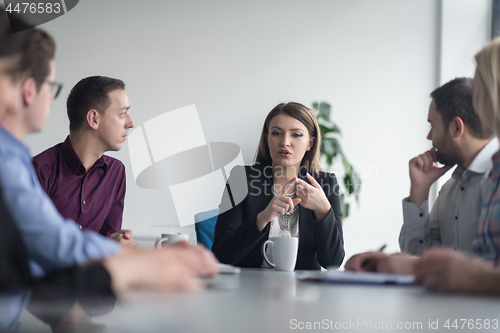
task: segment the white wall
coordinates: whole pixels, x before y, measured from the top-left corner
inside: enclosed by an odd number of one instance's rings
[[[492,5],[491,1],[485,0],[476,1],[472,0],[442,0],[440,57],[439,66],[439,84],[441,85],[451,80],[456,77],[473,77],[475,68],[474,56],[491,37],[491,27]],[[454,169],[447,172],[447,174],[438,180],[433,187],[433,191],[434,199],[437,194],[437,189],[441,187],[452,175]]]
[[[463,76],[472,77],[475,69],[474,56],[482,47],[486,41],[491,40],[491,1],[451,0],[443,0],[442,22],[441,37],[442,35],[440,69],[440,83],[443,84],[458,76]]]
[[[343,146],[353,164],[363,173],[363,187],[359,209],[354,208],[344,224],[347,256],[389,243],[389,251],[398,251],[397,239],[402,221],[401,200],[409,192],[408,159],[430,147],[426,141],[428,96],[438,83],[438,0],[236,1],[166,1],[84,0],[67,14],[42,26],[54,35],[58,44],[57,60],[58,80],[66,83],[62,96],[54,105],[44,133],[28,137],[26,141],[35,154],[63,140],[67,133],[65,98],[74,84],[83,77],[98,74],[121,78],[127,83],[132,115],[137,125],[164,112],[195,103],[208,141],[229,141],[240,145],[247,163],[252,161],[265,115],[279,102],[294,101],[308,104],[316,100],[326,100],[334,105],[333,117],[343,131]],[[121,152],[109,154],[124,161],[128,172],[124,226],[146,234],[166,229],[148,227],[154,225],[177,225],[177,218],[168,190],[144,190],[134,185],[126,144]]]

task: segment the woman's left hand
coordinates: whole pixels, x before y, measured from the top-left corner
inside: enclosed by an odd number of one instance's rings
[[[301,179],[297,178],[297,183],[296,188],[297,198],[301,199],[300,205],[306,208],[314,211],[316,220],[320,221],[324,219],[328,214],[331,208],[331,205],[326,196],[322,188],[318,182],[307,172],[307,177],[311,184],[311,185]]]

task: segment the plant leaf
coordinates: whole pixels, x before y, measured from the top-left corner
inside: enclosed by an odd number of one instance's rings
[[[335,127],[330,127],[323,124],[319,124],[319,126],[321,133],[323,136],[329,133],[339,133],[339,134],[341,133],[334,128]]]
[[[346,172],[343,179],[344,185],[349,196],[354,193],[355,188],[354,188],[352,180],[352,173],[348,172]]]
[[[353,169],[351,165],[348,161],[345,155],[342,152],[342,162],[345,172],[349,172],[352,168]]]
[[[342,134],[341,133],[341,131],[339,127],[334,123],[332,123],[332,127],[331,128],[334,133]]]
[[[321,118],[327,121],[328,122],[330,121],[331,105],[325,102],[321,102],[319,105],[318,110],[318,118]]]
[[[362,181],[358,174],[355,172],[352,173],[352,178],[353,184],[354,186],[358,186],[361,185]]]
[[[326,158],[326,162],[329,168],[330,167],[333,165],[333,156],[331,155],[327,155]]]
[[[332,159],[338,155],[340,152],[341,154],[341,149],[339,141],[335,138],[325,138],[322,145],[322,153],[327,157],[327,161],[330,157]]]
[[[355,199],[359,206],[359,194],[361,187],[362,181],[358,174],[355,172],[353,172],[352,179],[355,191]]]
[[[344,219],[349,216],[350,204],[346,200],[353,195],[359,206],[359,189],[361,188],[362,180],[343,152],[338,137],[342,136],[340,128],[331,119],[331,105],[326,102],[315,102],[312,103],[312,108],[316,111],[315,115],[318,120],[322,142],[321,152],[321,156],[325,158],[326,164],[331,167],[336,157],[340,154],[342,161],[342,165],[344,169],[344,173],[343,182],[345,189],[340,195],[339,199],[342,212]]]

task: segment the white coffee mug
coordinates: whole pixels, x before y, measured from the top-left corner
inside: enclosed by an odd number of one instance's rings
[[[160,244],[171,245],[177,243],[181,241],[189,241],[189,235],[187,234],[183,234],[177,233],[179,234],[162,234],[160,238],[156,240],[155,244],[155,248],[158,248]]]
[[[269,240],[263,243],[262,248],[262,253],[263,257],[267,264],[275,268],[275,270],[282,271],[294,271],[296,263],[298,248],[298,237],[274,237]],[[272,245],[272,256],[275,262],[271,262],[266,254],[266,248],[268,245]]]

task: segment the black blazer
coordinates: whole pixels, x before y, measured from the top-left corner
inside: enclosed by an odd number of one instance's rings
[[[261,251],[262,244],[267,240],[269,235],[270,223],[260,232],[256,225],[256,218],[259,213],[264,210],[272,199],[273,173],[270,165],[255,165],[251,166],[238,166],[233,169],[219,207],[221,212],[218,217],[216,225],[212,250],[220,262],[243,267],[261,267],[263,262]],[[333,173],[320,172],[312,175],[322,187],[331,205],[330,211],[324,220],[319,221],[315,220],[314,212],[299,205],[299,243],[297,260],[295,269],[320,269],[321,267],[340,266],[344,257],[343,236],[339,195],[339,187]],[[309,183],[304,173],[300,173],[299,177]],[[248,195],[244,195],[248,187]]]

